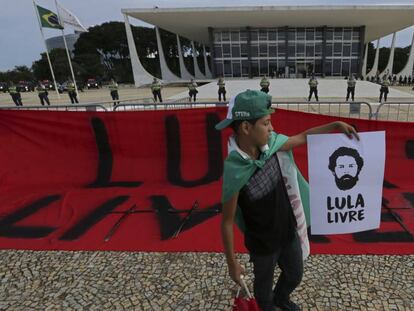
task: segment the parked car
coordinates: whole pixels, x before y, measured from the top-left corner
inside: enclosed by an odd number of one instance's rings
[[[89,79],[88,79],[86,83],[88,89],[94,88],[99,89],[100,86],[99,85],[98,81],[95,79],[91,79],[93,78]]]
[[[35,87],[33,83],[26,81],[19,81],[17,85],[18,88],[20,92],[31,92],[35,90]]]
[[[8,90],[8,84],[4,82],[0,82],[0,92],[6,93]]]
[[[42,80],[41,82],[45,87],[46,89],[50,90],[54,90],[54,86],[53,82],[52,82],[49,80]]]

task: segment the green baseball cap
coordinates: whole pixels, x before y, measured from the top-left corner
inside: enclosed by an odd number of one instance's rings
[[[240,93],[231,99],[229,102],[227,117],[216,125],[215,127],[217,130],[221,130],[229,126],[233,121],[238,120],[247,120],[259,118],[270,114],[275,112],[275,110],[271,108],[271,101],[272,97],[264,92],[253,90],[247,90]]]

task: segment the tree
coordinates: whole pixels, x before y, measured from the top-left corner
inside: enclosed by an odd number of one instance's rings
[[[61,83],[68,80],[68,78],[72,78],[66,51],[63,49],[52,49],[49,54],[53,68],[56,80]],[[46,53],[41,53],[41,58],[32,64],[32,68],[34,75],[37,80],[52,80],[52,77],[47,59]],[[72,61],[72,66],[77,80],[79,77],[76,73],[84,71],[75,61]]]

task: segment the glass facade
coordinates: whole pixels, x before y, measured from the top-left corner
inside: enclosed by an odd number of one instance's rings
[[[287,71],[290,76],[302,77],[312,72],[318,75],[335,76],[346,76],[352,73],[357,74],[361,57],[360,28],[292,28],[282,27],[284,28],[219,29],[213,29],[213,50],[215,72],[216,76],[235,77],[274,76],[284,76]]]

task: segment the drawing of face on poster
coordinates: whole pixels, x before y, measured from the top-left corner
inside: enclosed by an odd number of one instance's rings
[[[343,191],[351,189],[356,185],[359,179],[359,174],[365,162],[356,149],[345,147],[341,147],[336,149],[329,158],[329,168],[334,176],[336,185],[339,189]]]

